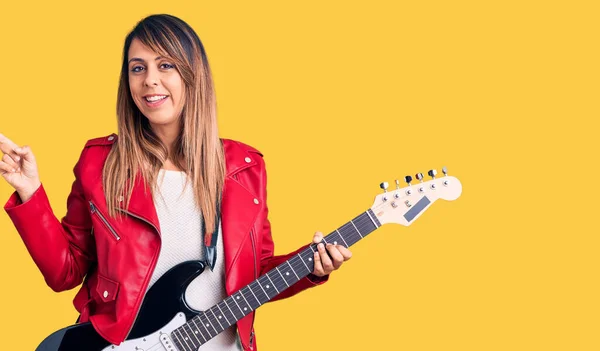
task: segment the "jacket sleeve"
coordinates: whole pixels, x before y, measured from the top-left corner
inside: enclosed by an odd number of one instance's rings
[[[266,173],[266,169],[263,158],[259,157],[261,172],[261,187],[264,209],[261,214],[263,217],[262,236],[262,241],[260,247],[260,275],[264,274],[297,254],[309,246],[309,244],[305,245],[298,249],[286,255],[274,255],[274,244],[271,232],[271,227],[268,218],[268,212],[266,192],[266,184],[267,178]],[[309,275],[301,279],[297,282],[271,300],[274,301],[290,297],[304,290],[324,283],[329,279],[329,275],[319,277],[310,273]]]
[[[42,184],[36,191],[24,204],[16,191],[11,195],[4,208],[15,226],[32,258],[40,270],[48,286],[57,292],[74,288],[81,283],[96,255],[95,248],[95,242],[91,234],[92,224],[89,210],[85,199],[81,182],[81,167],[83,158],[87,149],[85,147],[74,169],[75,180],[67,200],[67,212],[60,222],[51,209],[48,197]]]

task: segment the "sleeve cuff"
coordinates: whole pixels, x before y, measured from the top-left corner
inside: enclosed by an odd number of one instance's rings
[[[309,273],[306,278],[312,283],[316,285],[319,285],[329,280],[329,274],[321,277],[317,276],[312,273]]]
[[[20,210],[28,207],[28,205],[36,202],[40,200],[40,198],[47,198],[43,184],[40,185],[33,194],[27,201],[23,202],[19,195],[17,191],[14,191],[7,201],[4,206],[5,211],[10,215],[12,211],[20,211]]]

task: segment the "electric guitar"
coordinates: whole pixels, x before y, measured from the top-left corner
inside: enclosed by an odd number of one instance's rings
[[[162,276],[148,291],[127,340],[119,345],[111,345],[100,336],[89,322],[77,324],[58,330],[43,340],[36,350],[41,351],[149,351],[197,351],[206,342],[313,271],[314,265],[312,259],[317,244],[312,244],[303,251],[261,276],[222,301],[205,311],[192,310],[185,301],[185,291],[190,282],[204,271],[204,263],[197,261],[188,261],[174,267]],[[433,178],[425,182],[421,173],[416,174],[419,183],[411,184],[412,176],[404,177],[409,186],[400,188],[396,179],[396,189],[388,192],[388,183],[381,183],[384,193],[376,196],[374,203],[370,208],[323,238],[324,243],[340,244],[346,247],[353,245],[384,224],[395,223],[407,226],[411,224],[438,199],[455,200],[461,195],[462,185],[458,179],[448,175],[444,166],[444,177],[436,178],[436,170],[430,170],[428,174]]]

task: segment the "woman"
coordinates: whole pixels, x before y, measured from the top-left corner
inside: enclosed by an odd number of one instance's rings
[[[215,97],[210,69],[202,43],[193,29],[183,21],[171,15],[152,15],[139,22],[125,40],[117,104],[118,134],[92,139],[87,142],[74,169],[75,180],[67,200],[67,214],[59,221],[52,211],[38,173],[35,158],[29,146],[20,147],[0,134],[0,148],[4,154],[0,163],[1,176],[16,190],[4,207],[49,286],[56,291],[71,289],[84,282],[73,301],[82,322],[90,321],[98,333],[110,343],[118,344],[127,339],[148,288],[164,273],[178,263],[190,260],[202,260],[210,267],[190,285],[186,296],[191,307],[202,310],[218,302],[303,249],[286,255],[275,256],[267,213],[265,165],[260,151],[242,143],[218,138]],[[320,245],[314,256],[314,270],[275,298],[285,298],[326,281],[329,274],[351,256],[350,251],[339,245]],[[252,312],[204,345],[201,350],[256,350]],[[322,234],[317,231],[313,243],[322,243]]]

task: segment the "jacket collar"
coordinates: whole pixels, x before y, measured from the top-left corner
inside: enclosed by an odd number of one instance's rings
[[[239,142],[228,139],[221,139],[223,144],[226,162],[226,177],[231,177],[235,174],[247,168],[257,164],[256,155],[250,155],[253,152],[260,154],[259,151],[246,145],[242,146]]]

